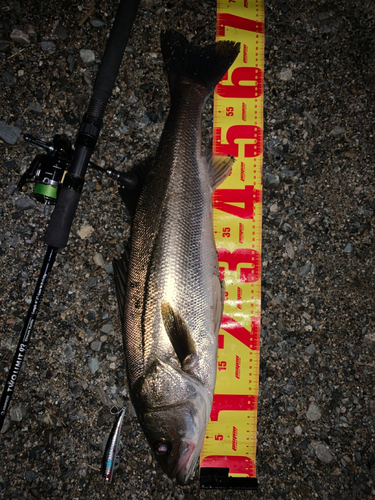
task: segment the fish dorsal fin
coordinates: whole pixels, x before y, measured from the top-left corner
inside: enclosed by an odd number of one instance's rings
[[[213,156],[211,151],[207,150],[204,155],[204,158],[209,172],[211,183],[212,190],[215,191],[220,184],[230,175],[232,167],[236,159],[232,156]]]
[[[128,268],[130,253],[130,246],[128,242],[120,259],[114,259],[113,262],[114,279],[119,311],[122,324],[124,320],[125,298],[126,287],[128,272]]]
[[[152,159],[147,159],[138,165],[132,168],[130,172],[135,174],[138,179],[136,186],[131,190],[119,184],[119,193],[124,203],[132,218],[133,218],[135,213],[139,198],[146,178],[152,165]]]
[[[178,312],[174,310],[170,304],[164,301],[161,305],[161,313],[166,332],[170,340],[180,362],[182,366],[185,359],[189,356],[196,354],[196,349],[194,341],[184,320]]]

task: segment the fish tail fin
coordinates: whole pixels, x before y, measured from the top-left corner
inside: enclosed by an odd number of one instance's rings
[[[189,79],[202,86],[206,89],[205,97],[209,96],[235,60],[240,50],[240,43],[228,41],[220,41],[214,44],[198,47],[190,44],[184,36],[177,32],[169,30],[161,33],[161,45],[164,62],[164,67],[168,75],[169,86],[172,95],[179,81],[183,79]]]

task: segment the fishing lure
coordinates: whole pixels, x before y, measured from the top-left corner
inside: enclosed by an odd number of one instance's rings
[[[117,416],[109,436],[103,457],[102,463],[101,472],[105,479],[107,483],[111,483],[115,472],[119,466],[120,460],[118,452],[122,426],[125,414],[125,406],[119,410],[113,411],[115,407],[111,409],[111,414],[116,415]]]

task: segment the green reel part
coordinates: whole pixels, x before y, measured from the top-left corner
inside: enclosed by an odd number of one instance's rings
[[[33,193],[34,197],[40,202],[50,204],[56,204],[58,188],[49,184],[36,183],[35,186]]]

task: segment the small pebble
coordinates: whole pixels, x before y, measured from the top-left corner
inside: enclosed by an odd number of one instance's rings
[[[23,418],[23,413],[21,408],[17,406],[10,408],[9,414],[12,421],[21,422]]]
[[[95,320],[96,315],[94,310],[89,310],[87,314],[87,317],[88,321],[92,321]]]
[[[93,27],[97,28],[100,28],[105,26],[105,23],[102,21],[96,19],[92,19],[91,21],[90,19],[90,23]]]
[[[29,470],[25,472],[25,480],[30,484],[34,481],[36,477],[34,472],[31,470]]]
[[[102,342],[99,340],[94,340],[90,345],[91,349],[94,351],[99,352],[101,350]]]
[[[270,210],[271,215],[272,214],[274,214],[278,212],[279,208],[277,203],[275,203],[271,205],[269,210]]]
[[[91,234],[94,230],[94,228],[92,226],[88,225],[83,225],[77,232],[81,239],[84,239],[91,235]]]
[[[283,392],[289,395],[295,394],[296,388],[295,386],[291,384],[288,384],[282,387]]]
[[[303,114],[309,121],[312,125],[317,126],[318,122],[318,120],[310,113],[306,111],[304,111]]]
[[[148,116],[146,115],[145,115],[141,118],[140,122],[143,124],[148,125],[150,122],[150,120]]]
[[[306,416],[308,420],[312,421],[316,421],[320,419],[322,414],[320,407],[316,404],[317,403],[312,402],[309,407],[306,413]]]
[[[12,145],[16,143],[20,134],[22,132],[20,128],[11,126],[6,124],[5,122],[0,120],[0,139],[1,139],[8,144]]]
[[[307,347],[306,352],[309,355],[313,355],[316,351],[316,346],[313,344],[311,344]]]
[[[15,86],[17,83],[17,79],[15,76],[4,70],[2,74],[2,79],[5,85],[11,86]]]
[[[295,256],[295,253],[293,244],[288,240],[287,240],[285,244],[285,247],[288,257],[293,260]]]
[[[265,183],[265,187],[268,188],[273,189],[277,189],[280,185],[280,179],[278,175],[276,174],[269,174],[266,178]]]
[[[113,331],[113,327],[112,323],[108,323],[101,328],[101,332],[107,334],[112,332]]]
[[[291,80],[293,76],[292,71],[290,68],[283,68],[279,74],[279,79],[282,81],[289,81]]]
[[[106,263],[104,267],[107,274],[113,274],[113,267],[112,263]]]
[[[344,249],[344,252],[348,254],[352,252],[353,248],[351,244],[352,243],[347,243],[347,244]]]
[[[302,267],[301,267],[299,272],[299,276],[304,276],[309,273],[311,269],[311,265],[308,263],[307,263]]]
[[[60,25],[57,25],[55,31],[54,30],[54,35],[58,37],[59,39],[64,40],[68,37],[68,34],[66,28]]]
[[[73,54],[69,54],[67,57],[68,69],[71,74],[74,70],[76,63],[76,59],[74,55]]]
[[[17,247],[20,241],[20,237],[19,234],[14,235],[11,241],[11,246],[15,248],[16,247]]]
[[[327,447],[327,446],[322,443],[318,442],[314,442],[313,441],[312,446],[318,459],[324,463],[330,463],[333,459],[332,455]]]
[[[97,280],[96,278],[91,276],[90,278],[89,276],[87,283],[89,288],[95,287],[97,284]]]
[[[100,267],[104,267],[105,266],[105,262],[102,255],[100,253],[96,253],[93,258],[95,265],[96,265]]]
[[[92,84],[92,76],[90,72],[89,71],[85,71],[83,74],[83,80],[86,85],[91,86]]]
[[[8,171],[11,171],[16,169],[17,167],[17,163],[13,160],[8,161],[4,162],[4,167],[8,169]]]
[[[10,37],[14,42],[18,43],[23,46],[28,46],[30,43],[30,39],[28,35],[23,31],[18,29],[13,29],[13,30],[10,35]]]
[[[88,362],[88,366],[92,374],[95,374],[99,369],[99,362],[97,358],[90,358]]]
[[[37,500],[41,500],[42,498],[41,493],[37,490],[34,488],[35,489],[31,489],[30,492],[31,496]]]
[[[44,41],[42,42],[41,43],[41,47],[44,53],[45,52],[51,54],[53,54],[56,50],[56,45],[52,42],[48,41]]]
[[[345,129],[339,126],[335,126],[330,132],[329,135],[333,136],[334,137],[338,137],[344,134],[345,130]]]
[[[29,109],[32,111],[38,114],[41,114],[43,111],[41,104],[37,102],[32,102],[31,104],[30,102]]]
[[[89,49],[81,49],[80,52],[80,56],[84,64],[88,64],[89,65],[95,62],[95,55],[93,51]]]
[[[72,358],[73,354],[73,349],[71,345],[69,344],[68,344],[65,349],[64,352],[64,361],[68,361]]]
[[[302,427],[299,425],[297,425],[294,429],[295,434],[299,435],[298,436],[302,435]]]
[[[282,226],[282,230],[287,233],[291,232],[292,230],[292,228],[290,224],[286,223],[285,222]]]
[[[14,203],[15,207],[19,210],[29,210],[38,206],[35,200],[32,199],[25,196],[24,198],[18,198]]]

